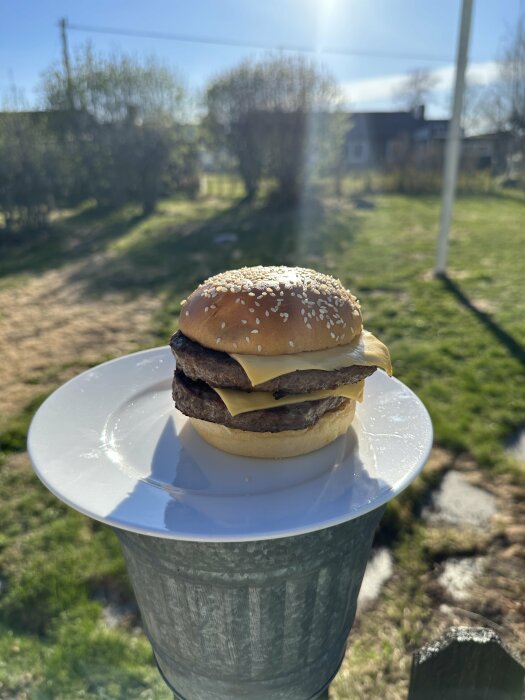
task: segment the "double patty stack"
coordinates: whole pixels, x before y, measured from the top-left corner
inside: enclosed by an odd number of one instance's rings
[[[226,451],[244,455],[275,458],[303,454],[326,444],[347,430],[355,412],[355,401],[362,398],[363,380],[379,367],[391,371],[388,349],[363,329],[359,302],[334,278],[307,269],[283,267],[254,267],[229,271],[208,279],[183,302],[178,331],[169,342],[177,361],[172,391],[176,407],[191,419],[198,432],[209,442]]]

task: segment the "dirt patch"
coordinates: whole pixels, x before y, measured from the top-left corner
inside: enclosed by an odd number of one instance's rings
[[[23,284],[0,289],[0,357],[0,385],[2,389],[2,405],[0,422],[8,416],[18,414],[34,395],[37,383],[39,393],[51,389],[83,368],[101,360],[130,352],[148,342],[148,333],[151,316],[160,304],[159,300],[147,295],[138,296],[131,300],[118,293],[109,294],[100,299],[84,296],[82,283],[71,281],[76,266],[69,266],[26,279]]]

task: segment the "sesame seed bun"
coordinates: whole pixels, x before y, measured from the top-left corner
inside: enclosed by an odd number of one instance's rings
[[[248,457],[254,457],[270,459],[280,459],[302,455],[321,448],[330,443],[348,430],[355,414],[356,402],[348,399],[341,407],[325,414],[313,425],[304,429],[275,432],[259,432],[245,431],[206,421],[196,418],[189,418],[190,422],[202,438],[211,445],[228,453]]]
[[[265,267],[259,266],[224,272],[205,281],[182,303],[179,327],[184,335],[206,347],[229,353],[270,355],[279,355],[322,350],[350,343],[363,330],[359,301],[336,279],[309,269],[294,267]]]

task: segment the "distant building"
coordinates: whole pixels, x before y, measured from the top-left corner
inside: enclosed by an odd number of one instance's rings
[[[448,130],[448,120],[430,120],[425,118],[425,109],[422,105],[412,111],[384,112],[355,112],[350,115],[350,127],[346,140],[346,163],[348,168],[369,168],[401,165],[409,152],[417,160],[424,158],[431,152],[441,154]]]
[[[498,131],[496,132],[488,133],[467,137],[463,140],[461,158],[464,167],[476,170],[489,170],[493,174],[503,173],[509,168],[509,160],[514,153],[512,134],[508,131]]]

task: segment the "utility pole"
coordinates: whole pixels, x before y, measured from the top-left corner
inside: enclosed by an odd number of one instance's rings
[[[453,203],[456,189],[461,140],[461,119],[470,33],[473,4],[473,0],[463,0],[456,64],[454,98],[452,115],[449,126],[445,153],[441,213],[437,250],[436,265],[434,272],[436,276],[444,276],[446,272],[448,245],[448,238],[451,224]]]
[[[69,109],[74,110],[73,93],[73,83],[72,79],[67,38],[67,22],[66,18],[61,18],[59,24],[61,37],[63,65],[66,79],[66,86],[68,103]]]

